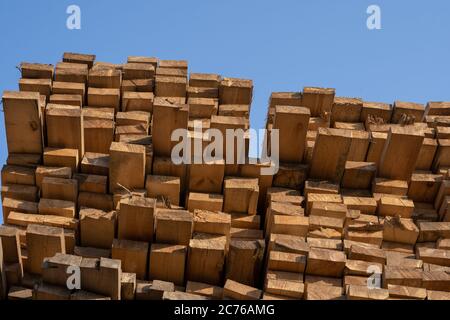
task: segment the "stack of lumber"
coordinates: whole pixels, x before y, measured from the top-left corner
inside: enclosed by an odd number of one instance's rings
[[[366,102],[359,98],[336,97],[334,88],[305,87],[303,92],[275,92],[271,94],[266,126],[268,130],[279,129],[280,171],[273,177],[273,187],[286,194],[274,200],[269,188],[267,207],[265,236],[268,241],[268,261],[264,286],[265,294],[288,295],[284,288],[297,285],[297,298],[312,299],[450,299],[450,293],[450,216],[447,196],[450,185],[448,171],[450,163],[445,159],[450,137],[445,135],[450,118],[450,102],[429,102],[426,106],[416,103],[395,101],[393,105],[377,102]],[[271,279],[284,290],[269,292]],[[297,261],[296,269],[287,264]],[[284,260],[282,268],[278,260]]]
[[[5,91],[2,96],[9,158],[2,170],[2,204],[4,225],[0,227],[0,298],[49,300],[251,299],[450,299],[450,125],[450,102],[431,102],[426,105],[397,101],[393,105],[335,96],[335,89],[305,87],[303,92],[276,92],[270,98],[266,127],[270,134],[279,131],[279,171],[273,175],[262,175],[260,169],[271,164],[247,161],[243,164],[215,161],[176,164],[170,156],[176,143],[170,139],[175,129],[186,129],[191,143],[205,148],[209,141],[202,132],[210,128],[225,133],[227,129],[248,129],[253,87],[252,80],[222,77],[216,74],[188,73],[188,62],[131,56],[121,65],[95,61],[95,55],[65,53],[57,66],[22,62],[18,91]],[[245,135],[242,147],[248,161],[249,135]]]

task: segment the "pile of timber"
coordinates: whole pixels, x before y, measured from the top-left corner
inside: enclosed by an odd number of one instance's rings
[[[2,96],[9,158],[2,170],[2,204],[4,225],[0,227],[0,297],[8,299],[64,300],[233,299],[450,299],[450,102],[430,102],[426,105],[396,101],[393,105],[335,96],[335,89],[307,87],[301,92],[275,92],[270,97],[266,128],[271,133],[279,129],[279,171],[274,175],[261,175],[265,163],[229,164],[222,160],[205,163],[175,164],[171,158],[171,134],[176,129],[189,129],[189,139],[205,144],[204,137],[194,131],[194,120],[201,121],[203,129],[248,129],[253,87],[251,80],[224,77],[214,74],[188,73],[188,62],[131,56],[124,65],[96,62],[94,55],[65,53],[57,66],[22,62],[18,91],[5,91]],[[248,152],[248,135],[243,147]]]

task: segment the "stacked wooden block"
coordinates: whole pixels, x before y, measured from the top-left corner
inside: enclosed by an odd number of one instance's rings
[[[280,188],[275,193],[269,188],[266,218],[266,239],[268,244],[266,276],[264,286],[264,296],[273,298],[272,293],[303,299],[450,299],[449,258],[450,214],[447,214],[448,164],[445,159],[448,138],[445,134],[450,116],[450,102],[429,102],[427,106],[406,102],[396,102],[392,105],[375,102],[366,102],[359,98],[335,97],[335,89],[306,87],[302,92],[276,92],[271,95],[266,126],[268,130],[279,129],[281,170],[274,176],[274,186]],[[283,184],[276,183],[285,173],[283,167],[293,166],[294,159],[298,167]],[[304,149],[299,147],[298,135],[304,136]],[[285,157],[295,149],[296,159]],[[276,292],[271,289],[272,285],[283,289]],[[287,183],[297,181],[298,188]]]
[[[256,216],[259,197],[259,174],[257,169],[218,161],[212,163],[176,164],[171,159],[172,147],[171,134],[176,129],[187,129],[192,142],[209,143],[203,130],[214,127],[224,133],[228,129],[248,129],[253,85],[251,80],[227,78],[212,74],[188,73],[187,61],[161,60],[149,57],[129,57],[127,62],[120,65],[95,61],[95,55],[66,53],[56,66],[32,63],[21,63],[20,91],[5,91],[3,97],[8,147],[8,160],[2,171],[2,198],[4,225],[1,230],[3,254],[1,266],[3,298],[9,293],[9,298],[64,299],[135,299],[161,298],[163,293],[179,291],[190,281],[193,286],[206,282],[212,285],[223,286],[225,273],[252,284],[259,280],[251,268],[241,274],[240,268],[247,265],[235,255],[250,252],[246,245],[254,246],[261,258],[264,252],[263,236]],[[69,274],[64,273],[69,265],[81,269],[81,289],[68,289]],[[49,269],[63,272],[52,278]],[[231,251],[234,257],[226,260]]]
[[[56,66],[22,62],[18,91],[4,91],[3,100],[9,159],[2,169],[2,201],[4,224],[0,229],[0,297],[11,299],[141,300],[154,299],[446,299],[450,298],[450,183],[447,150],[450,145],[450,103],[432,101],[426,106],[398,101],[393,105],[336,97],[334,89],[306,88],[301,92],[273,93],[270,99],[266,128],[273,143],[278,129],[280,170],[274,175],[262,175],[261,169],[271,164],[251,161],[248,156],[249,136],[244,134],[244,144],[234,144],[234,161],[216,160],[204,162],[192,157],[191,164],[175,163],[171,154],[177,142],[170,138],[176,129],[187,129],[187,140],[204,150],[211,141],[206,129],[216,129],[225,135],[227,129],[248,129],[253,87],[252,80],[225,78],[215,74],[189,73],[187,61],[161,60],[149,57],[129,57],[125,64],[98,63],[93,55],[66,53]],[[238,151],[243,151],[245,163],[236,163]]]

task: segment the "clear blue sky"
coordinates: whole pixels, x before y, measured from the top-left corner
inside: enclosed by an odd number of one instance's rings
[[[358,97],[374,101],[391,102],[397,99],[424,103],[431,100],[450,100],[450,2],[446,0],[435,1],[391,0],[331,0],[249,1],[239,0],[215,1],[207,0],[177,1],[50,0],[32,1],[0,1],[1,47],[0,72],[0,89],[17,89],[19,73],[15,67],[22,61],[48,63],[60,61],[64,51],[95,53],[99,61],[123,63],[128,55],[146,55],[169,59],[188,59],[190,71],[218,73],[227,76],[253,79],[255,85],[251,121],[253,127],[261,129],[264,125],[268,99],[272,91],[299,91],[304,86],[319,86],[336,87],[337,95]],[[370,30],[366,27],[367,7],[373,3],[381,7],[382,30]],[[66,9],[71,3],[81,7],[81,30],[67,30],[66,25]],[[3,115],[0,127],[0,162],[5,163],[7,153]]]

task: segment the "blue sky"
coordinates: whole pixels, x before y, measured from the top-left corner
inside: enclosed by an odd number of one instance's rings
[[[233,77],[254,79],[254,97],[252,106],[251,123],[254,128],[264,127],[268,99],[272,91],[298,91],[305,86],[324,86],[336,88],[337,95],[360,97],[366,100],[388,102],[399,100],[419,102],[450,100],[450,2],[446,0],[426,1],[334,0],[248,1],[239,0],[216,1],[207,0],[173,1],[54,0],[28,1],[0,1],[0,33],[1,37],[0,90],[16,90],[19,73],[15,67],[22,61],[49,63],[60,61],[64,51],[95,53],[98,61],[125,62],[128,55],[142,55],[155,56],[165,59],[188,59],[191,72],[211,72]],[[81,9],[81,30],[67,30],[66,25],[66,7],[76,3]],[[377,4],[381,10],[381,30],[369,30],[366,26],[367,6]],[[5,163],[7,152],[3,119],[1,119],[0,162]]]

